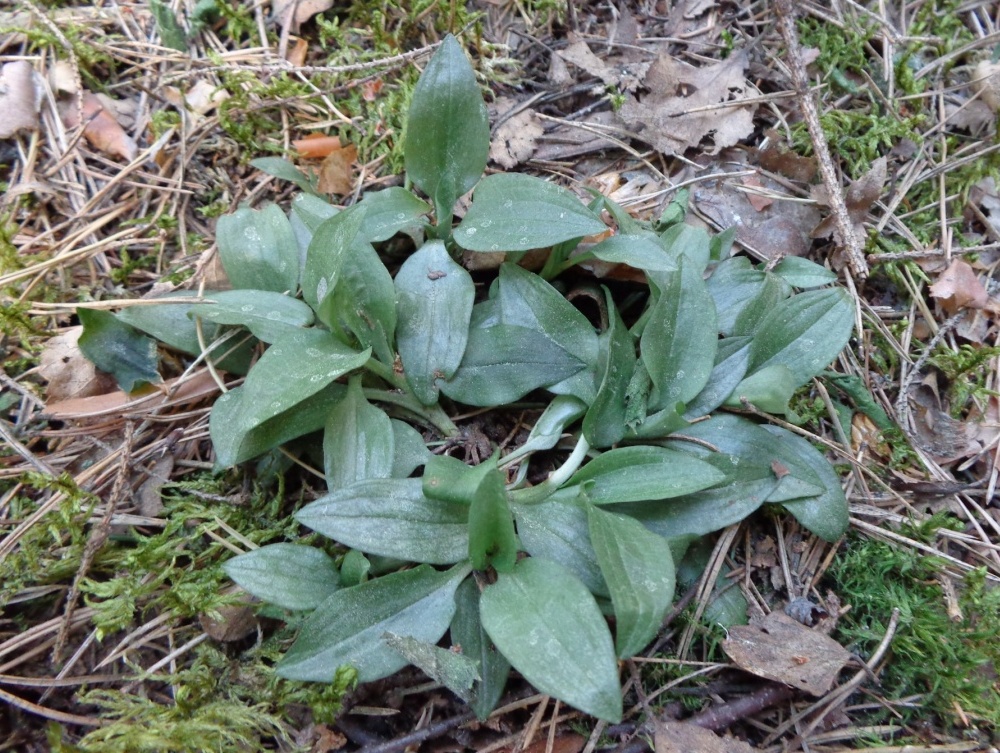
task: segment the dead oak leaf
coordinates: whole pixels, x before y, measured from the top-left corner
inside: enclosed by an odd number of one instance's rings
[[[525,109],[504,121],[497,129],[491,141],[489,157],[503,167],[509,169],[531,158],[535,151],[538,139],[544,132],[534,111],[529,109]]]
[[[584,70],[584,71],[610,85],[617,85],[619,77],[609,65],[595,55],[584,40],[580,39],[571,32],[569,36],[570,42],[566,49],[557,53],[562,59]]]
[[[954,259],[951,264],[929,288],[931,296],[937,298],[947,313],[953,314],[964,308],[982,309],[988,306],[990,299],[985,287],[969,264],[961,259]]]
[[[98,97],[86,90],[82,95],[82,112],[77,109],[75,100],[60,102],[60,113],[65,125],[70,128],[79,126],[82,120],[84,137],[93,147],[111,156],[119,157],[130,162],[135,158],[137,151],[137,144],[126,132],[115,116]]]
[[[665,155],[682,154],[686,149],[700,145],[706,138],[712,141],[708,154],[717,154],[722,149],[735,144],[752,133],[756,105],[743,102],[752,96],[744,74],[748,64],[746,53],[738,53],[717,64],[701,67],[690,66],[668,55],[661,55],[650,67],[641,83],[648,91],[641,99],[628,95],[619,113],[620,118],[636,137],[648,143]]]
[[[759,623],[743,626],[733,626],[722,646],[723,650],[738,667],[755,675],[786,684],[818,697],[826,693],[832,686],[840,671],[850,658],[850,653],[834,640],[823,634],[805,627],[794,619],[780,612],[772,612]]]
[[[323,159],[319,169],[319,175],[317,187],[320,192],[343,195],[351,192],[354,187],[353,166],[357,158],[357,147],[350,144],[333,151]]]
[[[879,198],[884,190],[887,177],[887,159],[883,157],[873,162],[871,168],[857,180],[852,181],[844,196],[845,203],[855,234],[862,238],[864,237],[863,223],[867,217],[872,207]],[[821,221],[811,233],[813,238],[829,238],[832,234],[840,245],[846,245],[845,240],[840,238],[835,217],[831,213]],[[831,206],[825,186],[815,186],[811,192],[819,205]]]

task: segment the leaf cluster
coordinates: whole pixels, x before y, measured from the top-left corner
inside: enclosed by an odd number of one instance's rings
[[[788,399],[837,356],[853,330],[854,310],[829,271],[791,257],[769,271],[730,254],[732,232],[713,237],[685,223],[677,206],[656,224],[640,222],[601,195],[586,203],[557,184],[519,173],[484,176],[489,142],[488,117],[472,68],[456,40],[448,36],[419,79],[408,117],[405,163],[412,190],[388,187],[342,210],[317,197],[308,178],[284,162],[258,161],[261,169],[291,180],[302,189],[287,214],[274,205],[241,209],[218,220],[218,252],[234,290],[205,292],[204,300],[86,314],[85,328],[103,365],[132,387],[157,378],[150,337],[246,378],[215,401],[209,429],[219,467],[233,466],[315,433],[329,492],[297,511],[296,520],[348,549],[343,558],[293,541],[263,546],[229,560],[224,569],[244,589],[302,622],[298,638],[276,667],[281,677],[329,683],[340,667],[351,665],[361,682],[376,680],[412,663],[468,701],[481,717],[497,704],[512,666],[541,691],[600,718],[617,721],[623,712],[617,661],[639,652],[654,638],[673,599],[677,570],[690,544],[769,505],[781,505],[811,531],[833,541],[847,529],[847,504],[829,463],[802,438],[722,410],[750,405],[794,419]],[[460,437],[453,417],[475,407],[502,412],[529,398],[544,406],[524,442],[475,466],[428,449],[425,436]],[[596,326],[550,281],[592,257],[641,269],[647,282],[628,321],[608,287],[590,288],[607,316]],[[500,251],[507,259],[481,292],[459,259],[465,254]],[[410,237],[416,249],[397,266],[383,245],[394,236]],[[550,249],[540,274],[516,264],[526,251]],[[473,203],[456,227],[452,221],[458,198],[473,189]],[[458,653],[436,645],[448,631]],[[542,457],[562,461],[552,472]]]

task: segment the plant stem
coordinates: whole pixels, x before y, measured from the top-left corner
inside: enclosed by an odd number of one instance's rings
[[[542,483],[532,487],[511,492],[511,500],[517,503],[526,504],[532,504],[540,502],[550,496],[562,486],[579,468],[590,449],[590,445],[583,435],[581,435],[573,451],[567,460]]]
[[[396,405],[415,415],[425,423],[435,428],[447,437],[454,437],[458,435],[459,429],[438,405],[428,407],[423,405],[410,394],[406,392],[393,392],[381,389],[365,388],[363,391],[366,398],[373,401],[386,402]]]

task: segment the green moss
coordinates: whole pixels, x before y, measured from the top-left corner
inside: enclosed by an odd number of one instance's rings
[[[1000,355],[1000,347],[989,347],[971,344],[964,344],[957,351],[942,346],[928,361],[940,370],[948,380],[946,395],[953,417],[960,418],[965,414],[971,400],[985,401],[991,396],[997,396],[997,391],[986,389],[986,383],[992,370],[990,360]]]
[[[830,583],[851,610],[840,620],[837,637],[849,648],[866,658],[885,635],[893,608],[900,609],[900,623],[891,645],[890,659],[880,677],[881,687],[876,691],[891,702],[917,694],[921,701],[893,706],[906,720],[928,721],[928,714],[937,714],[944,724],[955,723],[956,707],[960,707],[970,719],[991,725],[1000,724],[1000,695],[992,680],[1000,658],[996,635],[1000,633],[1000,591],[987,583],[983,570],[967,576],[958,598],[963,614],[961,621],[953,621],[947,612],[943,593],[937,577],[941,569],[940,561],[913,550],[895,547],[879,541],[854,539],[827,571]],[[953,523],[938,518],[908,532],[917,538],[926,540],[937,527],[953,527]],[[871,711],[871,721],[892,719],[895,715],[887,710]]]

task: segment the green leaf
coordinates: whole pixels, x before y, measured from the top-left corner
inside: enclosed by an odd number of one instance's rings
[[[706,288],[713,299],[718,316],[718,331],[728,338],[734,334],[744,308],[753,300],[759,296],[766,277],[765,273],[753,267],[750,260],[744,256],[737,256],[725,260],[716,265],[711,275],[706,282]]]
[[[583,422],[583,434],[592,447],[603,448],[616,444],[625,436],[628,388],[635,371],[636,361],[635,346],[630,333],[620,315],[609,290],[605,287],[604,292],[609,314],[609,327],[603,338],[604,364],[598,393]]]
[[[559,563],[570,571],[595,595],[607,597],[609,592],[601,573],[596,554],[590,541],[586,511],[582,505],[575,501],[577,490],[565,490],[557,493],[540,504],[512,504],[522,548],[532,556]]]
[[[438,381],[450,379],[459,367],[466,349],[469,333],[469,326],[475,294],[473,282],[468,272],[452,260],[441,241],[433,241],[424,245],[406,260],[396,275],[395,282],[397,301],[397,345],[407,381],[417,398],[427,406],[437,402],[439,388]]]
[[[288,219],[276,205],[268,204],[260,210],[241,208],[232,214],[219,217],[216,226],[216,237],[220,260],[233,287],[237,289],[264,290],[280,293],[297,291],[299,276],[299,255],[297,241]]]
[[[97,368],[113,375],[122,390],[129,394],[142,385],[162,382],[157,369],[157,356],[156,343],[152,338],[142,335],[132,327],[122,322],[109,312],[82,308],[77,308],[77,315],[84,328],[78,343],[81,351]]]
[[[366,208],[365,217],[361,232],[362,236],[371,243],[375,243],[387,240],[400,232],[417,230],[427,224],[423,218],[430,210],[430,206],[406,189],[397,186],[366,194],[362,201]]]
[[[422,488],[425,495],[432,498],[463,505],[469,505],[483,479],[492,466],[488,462],[475,466],[471,466],[454,457],[446,455],[433,455],[427,460],[422,478]]]
[[[534,558],[520,561],[511,573],[500,573],[496,583],[486,588],[481,597],[480,608],[484,629],[511,664],[539,691],[557,698],[588,714],[612,722],[618,722],[622,714],[622,701],[616,661],[610,633],[594,598],[574,576],[556,563]]]
[[[780,303],[788,297],[790,291],[787,284],[779,277],[770,273],[765,273],[765,278],[757,294],[742,307],[732,334],[739,336],[752,336],[756,334],[765,318]]]
[[[356,338],[362,347],[371,347],[376,356],[383,364],[392,365],[394,361],[394,343],[396,323],[396,294],[393,279],[371,244],[355,244],[343,260],[334,292],[334,308],[339,319]]]
[[[454,596],[456,588],[469,572],[468,564],[440,572],[425,565],[339,590],[319,606],[305,622],[294,644],[277,665],[277,675],[289,679],[330,683],[338,667],[349,665],[356,669],[359,682],[369,682],[389,676],[405,666],[408,662],[383,641],[382,636],[388,632],[431,643],[437,642],[447,629],[455,610]]]
[[[347,546],[372,554],[431,564],[452,564],[465,558],[468,553],[468,506],[440,501],[424,496],[419,479],[367,479],[329,493],[299,510],[294,516],[299,522]]]
[[[365,555],[357,550],[351,549],[345,555],[341,564],[341,582],[343,587],[348,587],[358,585],[367,581],[371,570],[371,563]]]
[[[737,225],[731,225],[722,232],[712,235],[709,242],[710,252],[710,259],[714,261],[720,261],[729,258],[736,234],[737,229]]]
[[[724,403],[726,407],[743,408],[742,400],[747,400],[761,410],[778,415],[787,415],[790,411],[788,404],[797,386],[790,370],[784,365],[779,363],[764,368],[743,379]]]
[[[620,234],[609,237],[594,246],[588,251],[601,260],[610,263],[625,264],[634,268],[649,271],[669,272],[678,269],[675,257],[668,253],[655,238],[644,235],[630,235]]]
[[[191,355],[198,355],[201,351],[194,322],[188,317],[188,313],[195,304],[176,303],[166,304],[131,306],[123,309],[115,315],[118,320],[149,335],[170,347]],[[203,327],[203,334],[207,345],[218,336],[219,328],[213,324],[208,324]],[[197,292],[177,290],[165,296],[173,299],[198,297]],[[210,298],[213,291],[205,291],[205,297]]]
[[[454,233],[455,243],[469,251],[525,251],[550,246],[573,239],[606,231],[604,223],[571,192],[557,185],[532,176],[514,173],[502,173],[489,176],[482,180],[475,190],[471,207]]]
[[[260,290],[233,290],[213,292],[205,296],[214,302],[190,306],[188,316],[223,325],[243,325],[259,339],[267,343],[274,343],[286,337],[291,329],[307,327],[314,322],[313,311],[303,302],[283,294]]]
[[[854,307],[846,290],[830,288],[800,293],[779,303],[762,321],[751,345],[750,374],[775,364],[782,364],[790,370],[796,387],[804,384],[833,361],[848,342],[854,325]]]
[[[262,157],[251,160],[250,164],[254,167],[269,175],[294,184],[308,195],[312,195],[318,198],[317,181],[316,177],[308,175],[299,169],[287,159],[279,157]]]
[[[745,375],[749,364],[749,351],[750,337],[729,337],[721,340],[718,347],[715,365],[707,383],[700,393],[685,408],[685,418],[692,419],[705,415],[719,407],[734,391]]]
[[[709,464],[680,452],[655,446],[630,446],[610,450],[593,459],[571,478],[567,485],[586,484],[586,493],[590,501],[595,505],[652,500],[661,500],[680,496],[711,487],[725,480],[725,475]]]
[[[588,368],[561,382],[545,385],[558,394],[571,394],[590,404],[596,397],[594,373],[597,369],[599,353],[599,340],[594,328],[582,313],[542,278],[514,264],[506,263],[500,269],[498,292],[495,299],[499,308],[500,323],[525,327],[541,334],[572,357],[582,360]]]
[[[303,298],[316,312],[320,320],[329,327],[336,323],[334,292],[339,280],[345,257],[352,253],[356,246],[364,243],[360,233],[366,210],[360,205],[355,205],[326,219],[317,227],[307,250],[302,282]]]
[[[426,446],[422,435],[410,425],[397,419],[390,419],[394,437],[394,456],[391,477],[396,478],[405,478],[410,476],[416,468],[423,465],[433,456]]]
[[[606,583],[610,592],[616,619],[616,651],[619,658],[626,659],[638,654],[657,634],[673,598],[675,587],[674,566],[670,548],[666,539],[651,532],[636,520],[591,506],[588,511],[590,536]]]
[[[213,407],[210,429],[220,463],[227,464],[223,458],[229,456],[219,450],[220,445],[232,450],[243,444],[247,435],[269,420],[283,413],[320,391],[339,377],[364,365],[370,357],[370,350],[358,353],[346,347],[327,332],[313,329],[304,329],[284,338],[281,343],[271,346],[254,366],[242,387],[231,391],[218,400]]]
[[[324,221],[338,214],[341,210],[320,197],[305,193],[300,193],[293,198],[289,215],[289,220],[297,241],[300,257],[300,267],[304,268],[307,251],[316,231]]]
[[[786,256],[774,267],[773,272],[793,287],[804,289],[818,287],[834,282],[837,278],[836,274],[822,266],[805,258],[793,256]]]
[[[340,588],[340,576],[333,559],[324,552],[314,547],[288,543],[278,543],[265,546],[234,557],[223,564],[223,569],[230,578],[247,591],[262,600],[290,610],[306,610],[315,608]]]
[[[488,115],[472,68],[462,48],[453,36],[449,34],[424,70],[414,90],[408,115],[404,156],[407,175],[414,185],[433,200],[439,224],[449,227],[455,201],[476,185],[485,169],[488,156],[490,136]]]
[[[446,687],[467,703],[473,698],[472,689],[475,682],[479,680],[478,663],[474,660],[461,654],[437,646],[429,642],[419,641],[407,636],[400,636],[393,633],[384,633],[383,640],[409,663],[417,667],[434,681]]]
[[[808,530],[827,541],[834,542],[846,533],[849,523],[848,504],[839,480],[830,463],[807,441],[779,427],[763,425],[763,430],[769,433],[783,447],[793,454],[811,469],[818,479],[823,491],[817,495],[783,502],[783,506]]]
[[[343,396],[345,388],[339,384],[330,384],[325,388],[288,409],[262,421],[248,429],[244,428],[244,415],[255,407],[252,403],[248,406],[243,398],[244,387],[238,387],[219,397],[213,405],[209,425],[217,467],[230,467],[260,455],[293,439],[321,429],[330,410]]]
[[[168,5],[162,0],[150,0],[150,8],[160,35],[160,39],[163,46],[180,52],[187,52],[187,34]]]
[[[473,495],[469,512],[469,559],[474,569],[481,571],[492,567],[498,572],[510,572],[516,562],[518,550],[518,541],[508,503],[504,476],[496,467],[494,461],[483,464],[492,466],[487,472]]]
[[[700,278],[709,263],[711,254],[711,246],[708,234],[704,229],[683,223],[679,223],[665,230],[660,236],[660,244],[671,253],[683,257],[687,263],[687,268]]]
[[[480,616],[480,590],[475,580],[467,579],[460,584],[455,595],[456,610],[450,628],[450,632],[453,645],[460,647],[463,655],[478,662],[480,680],[474,683],[470,704],[479,719],[485,719],[493,710],[501,697],[510,672],[510,664],[496,648],[482,627]]]
[[[369,403],[362,392],[360,378],[356,376],[351,378],[345,397],[329,414],[326,422],[323,445],[325,473],[329,490],[341,489],[363,479],[388,478],[392,476],[394,457],[394,434],[391,422],[385,412]]]
[[[535,389],[561,382],[582,370],[586,364],[539,332],[523,327],[501,324],[490,327],[471,330],[463,359],[452,380],[441,384],[441,391],[453,400],[474,406],[493,406],[513,402]]]
[[[715,306],[700,275],[686,259],[682,257],[678,272],[666,273],[657,276],[661,294],[653,307],[640,339],[642,360],[652,380],[653,389],[649,406],[655,410],[674,407],[677,402],[687,402],[696,397],[707,383],[713,369],[718,342]]]

